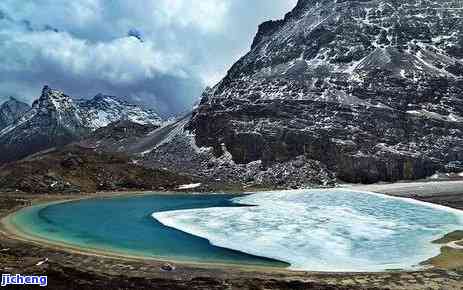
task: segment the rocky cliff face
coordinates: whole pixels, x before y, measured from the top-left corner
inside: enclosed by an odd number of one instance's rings
[[[27,104],[19,101],[12,97],[10,97],[10,99],[2,104],[0,107],[0,130],[14,123],[26,112],[30,109],[30,106]]]
[[[64,93],[45,86],[40,97],[34,102],[31,109],[25,112],[18,118],[0,131],[0,162],[11,161],[24,157],[32,153],[56,146],[61,146],[80,139],[97,129],[121,120],[130,120],[143,124],[159,124],[161,121],[157,114],[152,111],[143,109],[107,96],[99,95],[91,100],[75,100]]]
[[[287,14],[283,20],[264,23],[260,26],[249,53],[238,61],[219,84],[205,94],[187,127],[195,133],[198,146],[213,146],[216,156],[223,154],[223,144],[236,163],[244,164],[260,160],[266,167],[300,157],[319,162],[337,174],[338,178],[351,182],[373,182],[423,178],[437,171],[463,171],[463,6],[461,1],[378,0],[374,1],[330,0],[300,0],[294,10]]]

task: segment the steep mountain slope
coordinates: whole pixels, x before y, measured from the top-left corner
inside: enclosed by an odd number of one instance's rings
[[[299,0],[297,5],[283,20],[266,22],[260,26],[249,53],[238,61],[219,84],[205,94],[188,127],[195,133],[198,146],[212,146],[217,156],[223,154],[223,143],[235,162],[245,164],[259,159],[265,167],[301,156],[320,162],[336,173],[340,179],[351,182],[373,182],[423,178],[437,171],[463,171],[463,8],[460,1],[376,0],[372,1],[330,0]]]
[[[107,126],[98,129],[90,134],[82,143],[96,148],[100,151],[113,152],[123,152],[129,154],[138,153],[131,148],[143,142],[141,141],[146,138],[153,131],[160,127],[159,126],[150,124],[141,124],[126,120],[122,120],[111,123]]]
[[[157,114],[152,111],[144,110],[140,108],[107,96],[98,95],[93,100],[75,100],[61,92],[45,86],[39,99],[34,102],[31,109],[26,112],[15,122],[4,128],[0,132],[0,162],[16,160],[32,153],[56,146],[61,146],[80,139],[95,130],[116,121],[125,120],[132,120],[144,124],[159,124],[161,121]]]
[[[16,122],[24,113],[30,109],[30,106],[27,104],[19,101],[12,97],[10,97],[10,99],[2,104],[1,103],[0,110],[0,130]]]

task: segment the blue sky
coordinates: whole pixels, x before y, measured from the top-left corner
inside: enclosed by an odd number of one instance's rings
[[[100,92],[113,95],[126,96],[155,106],[165,114],[174,114],[188,109],[206,85],[213,85],[223,77],[227,70],[237,59],[248,51],[258,25],[265,20],[281,18],[295,6],[297,0],[188,0],[81,0],[77,1],[57,0],[1,0],[0,6],[0,99],[10,95],[30,102],[39,95],[41,87],[46,83],[75,97],[90,97]]]

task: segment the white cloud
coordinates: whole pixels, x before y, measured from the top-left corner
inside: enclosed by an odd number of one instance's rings
[[[298,0],[140,0],[81,0],[77,1],[55,0],[0,0],[0,15],[7,14],[0,22],[0,95],[24,96],[29,99],[35,98],[42,85],[47,83],[71,94],[86,96],[99,92],[137,96],[147,99],[171,112],[184,111],[199,96],[204,85],[213,85],[221,79],[233,63],[248,50],[259,23],[266,20],[282,17]],[[140,31],[143,43],[132,37],[127,37],[128,31]]]
[[[59,24],[64,27],[68,28],[72,27],[77,28],[83,28],[93,25],[104,18],[102,16],[105,9],[105,0],[84,0],[72,1],[50,0],[27,0],[23,1],[11,0],[2,0],[0,4],[0,9],[8,13],[14,19],[19,20],[28,20],[35,25],[54,24]]]
[[[167,53],[157,50],[152,41],[141,42],[134,37],[124,37],[105,42],[94,43],[76,38],[65,32],[57,33],[49,31],[42,31],[38,32],[25,32],[12,34],[0,44],[0,53],[4,54],[7,50],[10,56],[8,61],[0,65],[5,69],[21,69],[34,70],[36,63],[46,62],[61,69],[61,71],[83,77],[91,77],[115,83],[129,83],[152,78],[160,74],[167,74],[178,77],[187,78],[187,74],[182,67],[184,63],[184,58],[181,54],[173,52]]]
[[[185,27],[192,25],[198,28],[204,32],[219,32],[223,27],[224,23],[230,4],[228,0],[203,0],[199,1],[177,0],[153,0],[157,9],[154,10],[154,14],[161,23],[165,25],[179,25]]]

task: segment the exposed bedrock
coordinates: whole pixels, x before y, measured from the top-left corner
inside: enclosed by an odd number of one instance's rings
[[[195,131],[198,145],[214,147],[216,155],[222,155],[223,142],[236,163],[243,164],[262,159],[264,166],[270,166],[275,163],[287,161],[297,156],[305,155],[307,159],[318,160],[337,173],[338,178],[344,181],[370,183],[380,181],[391,181],[423,178],[431,175],[438,171],[457,171],[462,169],[463,153],[460,133],[463,128],[461,123],[438,120],[431,118],[424,118],[400,111],[388,108],[357,106],[324,102],[304,101],[272,100],[241,104],[233,104],[232,109],[220,108],[215,104],[201,106],[189,126]]]

